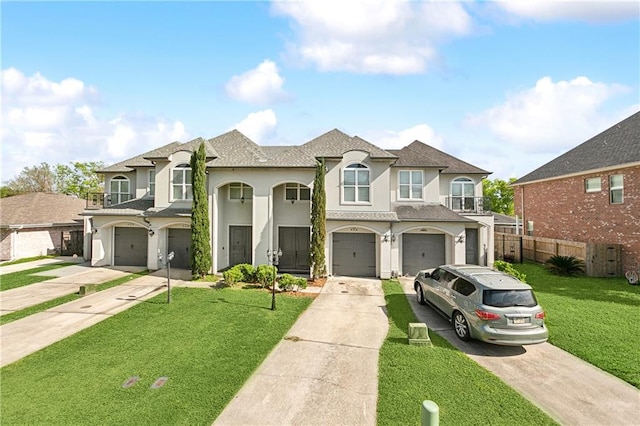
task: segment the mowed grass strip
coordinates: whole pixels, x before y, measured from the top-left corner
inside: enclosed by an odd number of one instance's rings
[[[25,263],[39,260],[46,259],[54,258],[57,256],[36,256],[34,257],[24,258],[18,259],[11,261],[3,262],[0,266],[0,271],[2,267],[12,265]]]
[[[625,278],[563,277],[552,274],[538,263],[514,264],[515,269],[527,274],[527,283],[533,287],[539,302],[546,312],[546,323],[549,330],[549,342],[639,388],[640,384],[640,321],[640,286],[630,286]]]
[[[483,424],[498,425],[537,425],[556,424],[551,418],[498,378],[449,344],[446,340],[432,331],[428,332],[434,347],[408,345],[407,337],[408,324],[417,321],[408,301],[399,283],[392,281],[383,281],[390,326],[388,335],[380,351],[379,372],[378,425],[414,425],[420,423],[421,408],[423,400],[431,400],[438,404],[440,413],[440,425],[479,425]]]
[[[295,321],[311,302],[311,298],[278,295],[277,311],[270,311],[271,295],[266,291],[230,289],[214,290],[209,289],[175,288],[172,292],[172,303],[167,305],[164,293],[0,370],[2,381],[0,404],[3,424],[146,425],[166,424],[179,425],[210,425]],[[164,376],[170,379],[159,389],[150,389],[156,379]],[[139,382],[130,388],[122,388],[123,383],[132,376],[140,377]]]
[[[0,316],[0,326],[52,308],[63,304],[69,302],[76,300],[80,297],[78,293],[75,293],[57,298],[14,312]],[[141,272],[134,273],[112,280],[102,283],[97,286],[97,291],[104,290],[130,281],[148,274],[149,270]]]
[[[68,266],[76,265],[77,263],[63,262],[61,263],[52,264],[6,274],[0,275],[0,291],[3,291],[56,278],[53,276],[36,275],[41,272],[57,269]]]

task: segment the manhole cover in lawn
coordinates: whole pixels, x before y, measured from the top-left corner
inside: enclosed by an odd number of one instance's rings
[[[140,379],[138,376],[131,376],[133,377],[129,377],[122,385],[122,388],[129,388],[136,384]]]

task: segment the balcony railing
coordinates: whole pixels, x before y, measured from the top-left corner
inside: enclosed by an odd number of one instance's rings
[[[456,212],[482,214],[490,212],[491,210],[489,199],[485,197],[454,196],[445,197],[445,206]]]
[[[99,209],[110,206],[119,204],[130,200],[134,198],[132,194],[115,193],[111,194],[107,193],[88,193],[86,201],[86,209],[90,210],[93,209]]]

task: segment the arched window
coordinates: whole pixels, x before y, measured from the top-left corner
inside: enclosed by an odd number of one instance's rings
[[[192,185],[192,172],[190,166],[187,164],[181,164],[173,169],[172,177],[173,199],[176,200],[193,200]]]
[[[130,184],[129,179],[123,176],[117,176],[112,178],[110,182],[110,202],[109,204],[113,205],[122,203],[131,199],[130,188]]]
[[[362,164],[352,164],[343,169],[343,201],[350,203],[370,203],[370,172],[368,167]]]
[[[451,206],[452,210],[465,211],[475,211],[475,183],[469,178],[461,177],[453,180],[451,186]]]

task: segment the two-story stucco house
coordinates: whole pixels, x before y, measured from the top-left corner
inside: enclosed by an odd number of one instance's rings
[[[189,268],[191,189],[190,157],[203,141],[206,147],[213,273],[239,263],[267,264],[269,250],[282,250],[279,271],[309,274],[309,259],[311,195],[317,159],[324,158],[326,169],[326,256],[328,273],[332,275],[375,276],[386,278],[399,274],[414,274],[421,269],[445,263],[493,264],[493,217],[482,209],[482,179],[488,172],[417,141],[400,150],[384,150],[356,136],[352,137],[334,129],[300,146],[261,146],[234,130],[209,140],[198,139],[185,143],[175,142],[103,169],[106,193],[94,199],[85,214],[92,216],[92,265],[142,265],[152,269],[159,269],[158,253],[175,252],[172,267]]]

